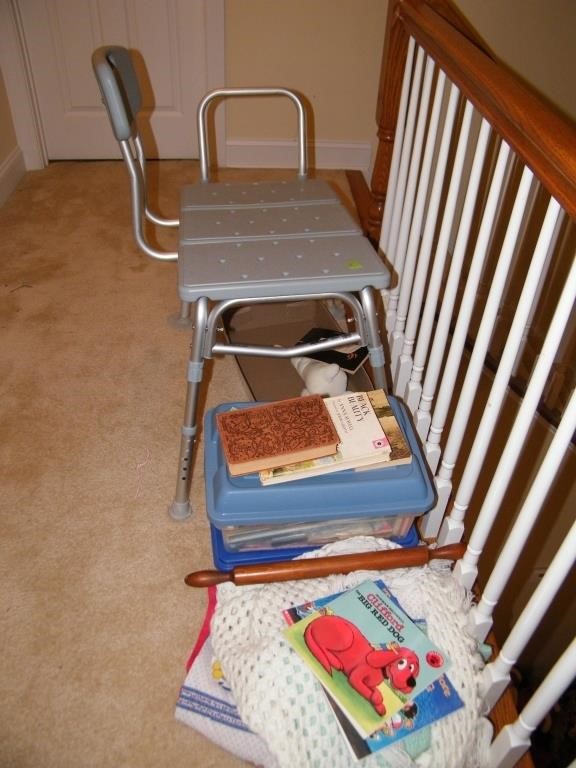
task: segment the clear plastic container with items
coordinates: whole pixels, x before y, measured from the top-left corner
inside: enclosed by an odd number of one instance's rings
[[[301,552],[333,541],[358,535],[371,535],[393,539],[400,542],[407,536],[413,544],[413,524],[416,518],[432,508],[436,500],[435,490],[410,419],[402,405],[391,396],[390,404],[414,454],[411,463],[361,471],[345,470],[331,474],[266,486],[261,484],[257,473],[234,477],[229,474],[220,444],[215,415],[223,410],[253,406],[255,403],[229,403],[210,410],[205,417],[205,477],[207,513],[211,524],[214,559],[217,567],[224,567],[221,561],[225,557],[227,568],[241,562],[258,562],[295,556]]]

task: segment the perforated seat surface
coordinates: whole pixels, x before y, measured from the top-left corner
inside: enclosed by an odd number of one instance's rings
[[[389,283],[389,273],[368,240],[359,234],[327,237],[300,237],[239,242],[189,244],[182,246],[178,260],[180,297],[186,301],[195,301],[200,295],[219,300],[237,298],[322,292],[360,290],[369,284],[379,289],[387,287]]]
[[[215,183],[209,182],[184,186],[181,195],[181,211],[197,208],[208,208],[252,205],[259,206],[264,205],[268,207],[295,203],[302,204],[326,202],[341,202],[330,185],[325,180],[311,179],[303,179],[290,181],[239,183]]]
[[[181,243],[221,242],[225,240],[239,241],[261,239],[294,237],[308,235],[359,234],[359,228],[341,204],[335,202],[304,205],[288,205],[268,207],[239,207],[220,209],[186,210],[181,218]]]
[[[216,353],[279,359],[299,355],[303,349],[278,343],[273,331],[263,344],[234,344],[217,333],[226,311],[236,305],[317,302],[335,298],[353,314],[354,326],[350,333],[330,343],[345,345],[351,337],[368,348],[375,386],[385,386],[384,353],[374,292],[389,285],[389,272],[332,186],[324,180],[308,179],[306,106],[297,92],[284,88],[215,89],[204,97],[197,112],[201,182],[181,187],[179,217],[167,219],[152,207],[148,188],[146,152],[138,128],[138,117],[144,101],[129,49],[112,45],[99,47],[92,55],[93,67],[110,122],[129,174],[133,233],[137,246],[150,258],[177,263],[179,294],[182,301],[179,322],[193,327],[187,372],[185,410],[181,431],[176,490],[169,512],[174,519],[185,520],[192,512],[190,493],[196,446],[200,389],[204,375],[203,361]],[[288,96],[298,109],[298,175],[291,180],[239,183],[210,181],[210,160],[208,106],[214,99],[236,96]],[[178,227],[179,243],[177,252],[164,248],[150,237],[152,227]]]
[[[319,180],[300,180],[291,182],[243,184],[220,184],[206,183],[184,188],[182,198],[178,268],[180,298],[191,303],[203,295],[214,300],[281,295],[300,295],[319,292],[357,291],[369,285],[379,289],[389,285],[389,272],[356,222],[327,183]]]

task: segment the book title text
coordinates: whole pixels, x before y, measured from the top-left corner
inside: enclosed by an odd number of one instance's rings
[[[357,423],[364,420],[368,415],[370,411],[370,407],[368,403],[361,397],[355,396],[349,397],[349,402],[351,406],[352,413]]]
[[[404,624],[400,621],[396,615],[380,598],[376,593],[368,593],[366,596],[358,593],[358,598],[361,603],[370,610],[375,617],[390,633],[399,643],[404,643],[405,639],[402,633],[404,629]]]

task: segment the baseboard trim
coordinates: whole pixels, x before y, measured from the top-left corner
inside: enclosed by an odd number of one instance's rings
[[[0,165],[0,206],[3,205],[12,193],[24,175],[26,171],[23,153],[17,145]]]
[[[296,167],[296,141],[260,140],[228,140],[226,144],[226,165],[230,167],[245,168],[289,168]],[[368,174],[371,158],[371,146],[365,143],[357,142],[326,142],[316,143],[310,152],[309,162],[310,167],[321,169],[343,169],[358,170]]]

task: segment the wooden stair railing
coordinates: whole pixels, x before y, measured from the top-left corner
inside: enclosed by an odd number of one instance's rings
[[[450,0],[395,0],[390,3],[376,115],[379,141],[369,190],[361,173],[349,172],[348,178],[363,226],[374,243],[378,242],[389,173],[407,44],[410,35],[430,54],[460,90],[490,122],[501,136],[571,216],[576,219],[576,126],[549,103],[494,57],[484,42]]]
[[[431,416],[437,385],[423,379],[431,354],[427,343],[417,346],[420,329],[432,327],[430,337],[438,348],[457,335],[456,352],[462,340],[462,327],[475,347],[473,374],[485,358],[489,326],[496,356],[498,387],[491,386],[490,407],[494,414],[501,404],[491,392],[500,393],[503,380],[512,389],[509,371],[531,387],[529,405],[515,423],[514,436],[529,428],[529,411],[540,397],[538,381],[546,365],[552,365],[546,380],[554,383],[556,362],[569,361],[576,324],[573,312],[574,259],[576,234],[576,126],[503,65],[494,56],[448,0],[391,0],[377,113],[379,145],[370,190],[359,175],[349,173],[349,180],[364,228],[399,276],[395,286],[383,293],[395,394],[406,399],[417,390],[422,414]],[[445,88],[439,69],[458,94],[457,107],[450,101],[456,117],[452,159],[447,145],[442,163],[427,140],[440,134],[428,92]],[[435,517],[451,526],[420,528],[425,536],[437,537],[440,545],[456,540],[469,505],[468,492],[475,483],[470,472],[461,495],[450,495],[450,516],[441,511]],[[573,429],[573,375],[568,370],[553,445],[563,432],[567,452]],[[484,549],[486,526],[500,491],[489,480],[490,490],[482,496],[480,533],[469,547],[474,553],[467,565]],[[429,444],[439,449],[451,477],[459,452],[439,439],[445,425],[441,414],[422,430],[434,432]],[[528,724],[518,720],[512,695],[508,689],[490,713],[497,733],[511,720],[525,728]],[[525,519],[547,483],[538,476],[534,482],[513,542],[523,540]],[[503,556],[504,564],[482,598],[483,609],[498,602],[500,577],[512,561]],[[449,202],[431,190],[437,173],[447,193],[458,188],[468,215],[460,217],[456,194]],[[457,370],[462,358],[434,355],[433,371]],[[515,748],[508,750],[505,763],[497,753],[512,731],[505,729],[494,750],[494,764],[511,765]],[[460,307],[461,296],[465,319],[473,303],[479,313],[461,323],[455,332],[452,306]],[[478,138],[466,145],[469,123],[473,112],[482,117]],[[503,646],[503,656],[513,663],[517,656],[510,652],[520,634],[512,630]],[[476,180],[472,185],[467,171],[461,172],[467,147],[473,155]],[[563,303],[562,317],[548,318],[547,300]],[[433,281],[438,291],[438,304],[430,312],[422,299],[434,296]],[[549,689],[534,696],[535,706],[547,706]],[[552,562],[541,583],[551,595]],[[473,450],[472,468],[481,466],[480,450]],[[402,158],[393,147],[396,133],[401,136]],[[542,217],[538,244],[531,226]],[[533,763],[527,753],[516,764],[527,767]],[[523,639],[531,622],[522,614]],[[480,228],[483,235],[475,252],[472,248]],[[402,85],[410,83],[410,107]],[[449,385],[443,401],[454,402]],[[406,365],[409,370],[410,389],[404,381]],[[561,324],[562,345],[554,338]],[[499,669],[503,662],[499,656],[493,667]],[[453,216],[454,228],[443,225]],[[541,600],[538,588],[530,599]],[[531,709],[526,718],[537,722]],[[513,510],[507,508],[508,520],[513,519]],[[385,201],[390,179],[390,201]],[[512,270],[520,264],[520,277]]]

